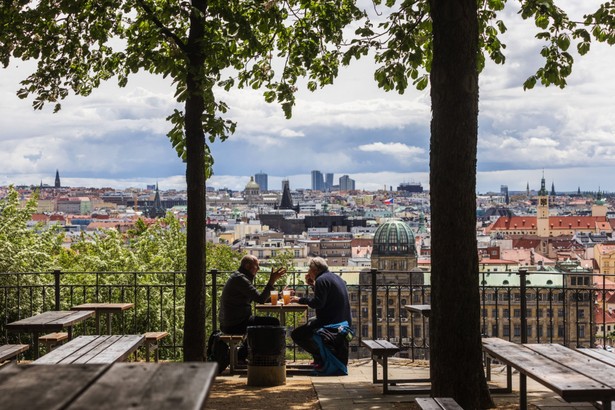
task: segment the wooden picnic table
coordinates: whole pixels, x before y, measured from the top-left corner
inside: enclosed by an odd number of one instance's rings
[[[279,314],[281,326],[286,326],[286,313],[295,313],[306,312],[309,306],[305,304],[292,303],[288,304],[279,304],[274,305],[270,304],[258,304],[255,306],[256,310],[269,313],[274,313]]]
[[[217,363],[116,363],[111,365],[97,364],[71,364],[59,366],[53,365],[40,366],[32,365],[7,365],[0,368],[0,393],[2,408],[13,409],[46,410],[64,409],[111,410],[132,408],[166,410],[199,410],[205,408],[205,403],[217,371]]]
[[[33,364],[101,364],[124,361],[144,343],[145,339],[144,335],[111,335],[97,336],[91,335],[89,336],[81,336],[56,348],[52,351],[33,362]]]
[[[86,303],[71,307],[72,310],[92,310],[96,312],[96,330],[97,334],[101,335],[100,328],[100,317],[102,314],[106,315],[107,334],[111,334],[112,316],[115,313],[122,313],[126,310],[130,309],[134,307],[134,303]]]
[[[34,348],[34,354],[35,360],[39,355],[39,341],[38,339],[39,333],[50,332],[57,332],[67,328],[68,335],[68,339],[72,340],[72,329],[74,325],[79,323],[86,319],[95,315],[94,310],[85,310],[81,311],[47,311],[37,315],[6,324],[6,329],[15,332],[28,332],[32,333],[33,337],[32,343]]]
[[[424,317],[430,317],[431,307],[431,305],[427,304],[417,304],[415,305],[404,305],[405,309],[411,313],[418,313],[422,315]]]
[[[611,400],[615,400],[615,361],[594,349],[573,349],[557,344],[516,344],[502,339],[490,337],[482,339],[483,350],[490,356],[507,365],[508,369],[507,383],[510,384],[510,367],[518,369],[520,377],[520,381],[524,381],[521,377],[529,377],[555,392],[568,402],[585,402],[602,401],[602,409],[611,410]],[[520,383],[520,409],[527,409],[527,392],[524,387],[525,383]]]

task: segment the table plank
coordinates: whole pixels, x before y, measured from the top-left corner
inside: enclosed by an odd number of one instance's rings
[[[91,336],[81,336],[57,348],[51,352],[33,362],[33,364],[67,364],[71,363],[80,364],[98,364],[111,363],[124,360],[140,346],[145,340],[142,335],[131,335]]]
[[[58,331],[67,326],[71,326],[82,321],[87,318],[94,316],[95,312],[87,310],[89,311],[47,311],[37,315],[10,323],[6,325],[6,328],[12,331],[21,331],[25,332],[32,331]]]
[[[427,304],[417,304],[415,305],[406,305],[404,306],[407,311],[414,313],[419,313],[426,317],[429,317],[431,312],[431,305]]]
[[[40,366],[11,364],[1,367],[0,372],[0,393],[2,408],[9,409],[46,410],[58,410],[63,409],[93,383],[105,370],[107,366],[103,365]]]
[[[483,348],[490,355],[511,366],[552,390],[562,397],[565,401],[583,401],[594,400],[615,395],[614,389],[580,373],[570,368],[556,362],[522,345],[515,344],[498,338],[482,338]]]
[[[527,348],[551,359],[575,371],[591,378],[610,387],[615,389],[615,367],[608,365],[601,361],[592,359],[580,352],[557,344],[525,344]]]
[[[576,350],[586,355],[603,362],[615,367],[615,354],[599,348],[577,348]]]
[[[104,313],[110,312],[113,313],[118,313],[132,308],[135,305],[132,303],[84,303],[76,306],[72,306],[71,309],[76,310],[98,310]]]
[[[113,408],[147,409],[168,410],[199,410],[205,408],[205,402],[217,371],[217,365],[213,363],[198,363],[116,363],[90,388],[67,409],[72,410],[99,410]]]

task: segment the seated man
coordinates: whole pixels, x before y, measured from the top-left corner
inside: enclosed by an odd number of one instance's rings
[[[292,297],[291,301],[306,304],[310,307],[315,309],[316,317],[312,319],[305,325],[298,327],[290,334],[295,343],[313,356],[315,370],[323,371],[327,374],[347,374],[346,368],[348,357],[348,340],[352,337],[351,324],[351,314],[348,293],[345,282],[337,275],[330,271],[326,262],[323,258],[317,257],[310,260],[306,281],[310,285],[314,285],[314,295],[310,297]]]
[[[220,304],[219,319],[222,332],[229,334],[245,334],[248,326],[280,326],[278,318],[263,316],[252,316],[251,302],[262,303],[267,301],[276,281],[286,273],[286,268],[272,269],[270,275],[268,283],[260,293],[253,283],[255,277],[260,268],[258,259],[252,255],[245,255],[241,261],[239,269],[230,276],[225,285],[222,292]],[[247,356],[247,347],[244,342],[238,352],[238,359],[243,362]]]

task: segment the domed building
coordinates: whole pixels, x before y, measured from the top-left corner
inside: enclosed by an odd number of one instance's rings
[[[247,183],[243,192],[243,196],[249,205],[250,204],[256,202],[260,199],[260,186],[254,181],[254,177],[252,175],[249,182]]]
[[[381,273],[379,281],[390,284],[413,284],[418,285],[423,284],[424,280],[422,272],[417,266],[417,252],[414,235],[411,229],[404,221],[398,220],[389,220],[378,227],[374,235],[371,258],[371,267]]]

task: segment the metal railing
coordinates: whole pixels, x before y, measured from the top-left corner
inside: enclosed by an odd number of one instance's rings
[[[135,307],[121,315],[113,315],[112,332],[122,334],[167,330],[171,337],[162,343],[161,358],[171,360],[180,360],[182,355],[185,272],[56,272],[0,273],[0,344],[21,342],[30,343],[31,335],[8,332],[5,324],[48,310],[67,310],[77,304],[95,302],[131,302]],[[529,272],[492,272],[480,273],[482,331],[484,335],[501,337],[512,341],[553,342],[571,346],[610,345],[615,331],[608,322],[609,296],[615,292],[610,275],[594,275],[586,273],[547,273],[558,280],[538,284],[531,280],[544,273]],[[431,295],[428,272],[419,280],[409,272],[382,272],[366,269],[348,283],[355,336],[350,346],[352,357],[364,357],[360,342],[364,338],[376,339],[381,338],[393,341],[402,348],[400,356],[429,359],[429,320],[424,317],[413,317],[403,307],[408,304],[429,304]],[[217,317],[219,296],[230,272],[214,271],[206,273],[206,328],[208,333],[218,328]],[[298,272],[288,272],[288,283],[299,293],[310,293],[309,287],[303,284]],[[93,334],[94,321],[87,321],[75,328],[75,334]],[[292,314],[287,321],[287,326],[297,326],[305,319],[299,314]],[[397,283],[387,280],[387,275],[395,275]],[[517,284],[506,281],[518,276]],[[334,270],[347,279],[344,270]],[[598,330],[597,322],[605,324]],[[600,317],[595,317],[595,311],[600,311]],[[298,351],[293,347],[293,358]]]

